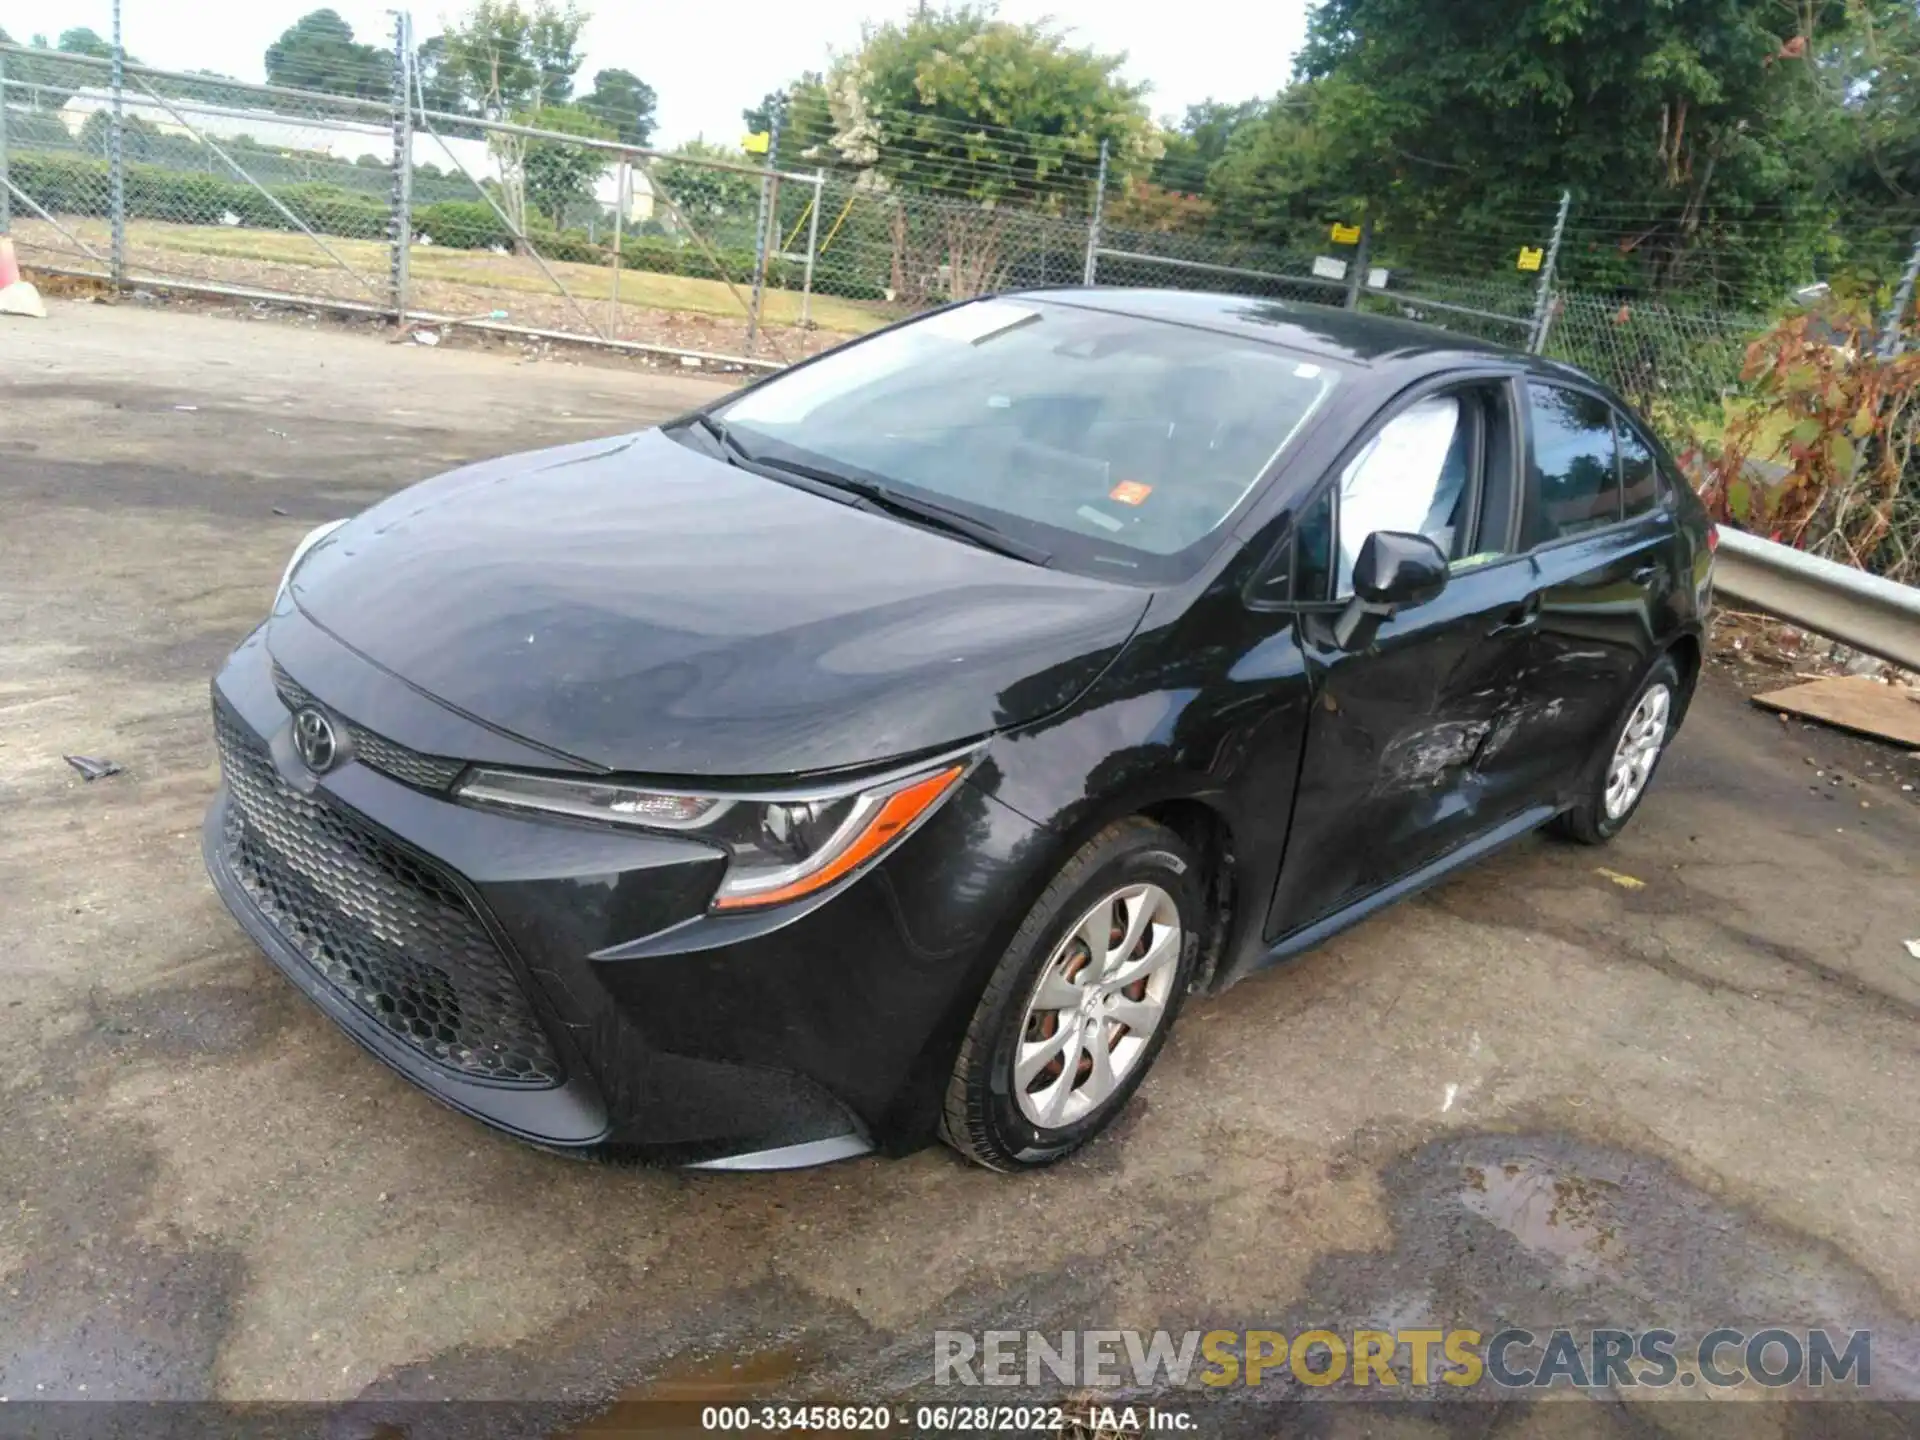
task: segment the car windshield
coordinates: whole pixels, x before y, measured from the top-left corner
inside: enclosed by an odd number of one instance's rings
[[[773,379],[716,412],[731,434],[756,455],[840,473],[977,518],[1049,555],[1057,566],[1119,578],[1166,581],[1188,575],[1203,560],[1210,539],[1328,396],[1338,377],[1333,367],[1276,347],[1203,329],[1027,298],[974,301],[875,336]]]

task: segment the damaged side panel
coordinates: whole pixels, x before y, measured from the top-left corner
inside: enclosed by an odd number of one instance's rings
[[[1386,622],[1372,648],[1352,655],[1309,639],[1308,652],[1317,683],[1291,832],[1268,920],[1269,940],[1300,928],[1446,853],[1528,803],[1510,763],[1517,710],[1525,702],[1528,629],[1507,622],[1531,594],[1532,571],[1522,558],[1458,575],[1439,600]]]

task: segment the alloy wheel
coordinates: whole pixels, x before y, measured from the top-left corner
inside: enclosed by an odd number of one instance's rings
[[[1116,890],[1091,907],[1056,947],[1041,970],[1028,1001],[1013,1062],[1014,1091],[1025,1118],[1043,1129],[1059,1129],[1086,1118],[1112,1095],[1139,1062],[1166,1015],[1185,937],[1177,904],[1166,890],[1155,884],[1134,884]]]
[[[1665,741],[1671,707],[1671,690],[1663,683],[1655,683],[1644,692],[1622,731],[1608,772],[1604,796],[1607,819],[1617,821],[1631,810],[1646,786]]]

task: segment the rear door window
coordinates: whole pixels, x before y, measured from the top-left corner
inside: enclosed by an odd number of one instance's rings
[[[1630,518],[1647,513],[1656,508],[1660,498],[1659,469],[1652,449],[1623,416],[1615,414],[1623,497],[1623,518]]]
[[[1529,548],[1552,543],[1619,521],[1623,512],[1613,410],[1605,400],[1570,388],[1534,382],[1528,384],[1531,486],[1528,498],[1524,545]]]

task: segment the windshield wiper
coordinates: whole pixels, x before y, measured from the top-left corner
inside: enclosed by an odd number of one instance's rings
[[[1007,534],[988,522],[938,502],[906,494],[880,482],[784,458],[758,457],[760,462],[854,496],[912,522],[970,541],[979,547],[1042,567],[1051,562],[1051,552]]]
[[[857,505],[860,497],[850,495],[841,487],[825,483],[796,467],[761,456],[746,448],[723,422],[703,413],[692,415],[689,424],[701,428],[717,443],[726,462],[760,476],[793,486],[842,504]]]
[[[691,421],[702,428],[717,441],[731,464],[849,503],[886,510],[912,522],[964,539],[979,547],[1042,567],[1050,563],[1052,553],[1011,536],[985,521],[933,501],[908,496],[880,482],[791,459],[763,455],[747,449],[721,420],[700,412]]]

